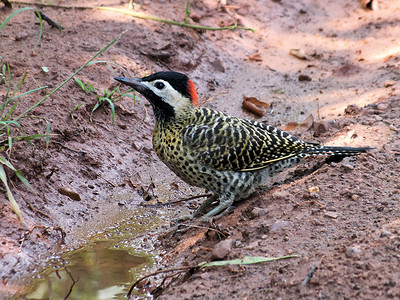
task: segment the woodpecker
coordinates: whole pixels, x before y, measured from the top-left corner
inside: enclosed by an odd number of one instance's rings
[[[114,79],[131,87],[145,97],[150,103],[153,109],[155,117],[153,136],[153,147],[159,158],[177,175],[186,182],[192,185],[204,188],[213,192],[213,196],[203,202],[192,216],[192,218],[204,213],[203,220],[208,221],[211,217],[224,214],[234,201],[248,197],[254,189],[261,184],[268,178],[300,162],[302,158],[314,155],[340,156],[340,157],[357,155],[370,149],[368,146],[360,148],[325,146],[315,143],[303,141],[287,132],[261,122],[253,121],[234,117],[212,109],[197,106],[198,97],[194,83],[184,74],[171,71],[163,71],[141,78],[116,77]],[[215,200],[219,200],[219,204],[206,213],[207,209]]]

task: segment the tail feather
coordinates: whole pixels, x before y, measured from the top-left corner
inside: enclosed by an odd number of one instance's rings
[[[319,147],[311,147],[305,151],[304,152],[305,155],[318,155],[339,156],[349,156],[360,155],[358,154],[363,153],[375,148],[367,147],[349,147],[327,146],[321,146]]]

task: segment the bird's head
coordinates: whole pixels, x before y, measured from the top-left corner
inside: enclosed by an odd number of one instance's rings
[[[137,78],[115,77],[114,79],[131,87],[149,100],[154,110],[156,117],[161,120],[167,120],[174,117],[178,114],[187,110],[187,109],[197,105],[198,97],[194,83],[184,74],[171,71],[163,71],[141,78]]]

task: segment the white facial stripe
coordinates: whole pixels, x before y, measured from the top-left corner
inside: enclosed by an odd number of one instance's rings
[[[188,99],[184,97],[176,90],[166,81],[161,79],[159,79],[149,82],[141,82],[154,92],[157,96],[161,97],[163,101],[169,104],[176,109],[184,105],[187,105],[190,100],[188,102]],[[164,88],[160,89],[159,89],[155,86],[157,82],[161,82],[164,83]]]

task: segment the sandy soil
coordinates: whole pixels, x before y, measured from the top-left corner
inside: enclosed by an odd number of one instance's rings
[[[281,175],[251,198],[238,204],[233,213],[217,221],[217,227],[224,235],[208,229],[190,228],[183,232],[173,224],[155,238],[164,253],[156,268],[172,268],[212,260],[221,240],[226,240],[224,260],[248,256],[278,256],[297,254],[296,258],[248,266],[215,268],[182,274],[167,280],[157,293],[160,299],[300,299],[379,299],[400,297],[400,154],[399,147],[400,117],[399,75],[400,55],[400,3],[396,1],[381,1],[379,10],[365,10],[358,1],[274,1],[192,1],[190,23],[214,26],[237,24],[257,30],[201,31],[133,18],[110,11],[41,7],[44,13],[64,26],[62,32],[45,24],[42,41],[35,47],[39,30],[38,21],[31,10],[18,14],[0,31],[0,56],[9,64],[14,85],[28,71],[24,91],[44,84],[53,89],[125,29],[129,31],[97,59],[115,62],[128,70],[128,74],[113,66],[112,71],[104,64],[94,64],[82,70],[78,77],[100,92],[115,87],[114,75],[142,76],[157,71],[169,69],[185,72],[194,80],[203,99],[215,98],[204,104],[236,116],[261,120],[283,128],[291,122],[300,123],[311,115],[314,121],[311,127],[287,127],[303,139],[334,145],[369,146],[377,148],[358,157],[326,164],[320,159],[311,159]],[[38,194],[33,195],[9,172],[16,198],[23,212],[24,223],[20,224],[11,209],[4,190],[0,193],[0,296],[10,298],[22,291],[26,282],[47,260],[50,255],[66,248],[77,247],[82,243],[76,233],[85,228],[82,237],[100,229],[119,215],[127,215],[144,200],[138,191],[154,182],[156,193],[166,193],[171,201],[200,192],[185,185],[160,163],[151,147],[152,115],[150,107],[128,98],[116,103],[115,128],[112,127],[110,110],[107,106],[96,110],[90,123],[90,114],[96,102],[96,96],[83,91],[72,81],[32,112],[33,118],[23,119],[25,133],[43,133],[48,120],[52,137],[47,150],[44,140],[33,141],[33,148],[27,142],[15,142],[9,159],[27,178]],[[184,19],[185,1],[145,1],[137,1],[138,11],[180,21]],[[242,109],[242,95],[255,97],[270,104],[271,108],[260,118]],[[127,1],[87,1],[54,1],[54,4],[69,5],[127,7]],[[40,100],[40,95],[26,97],[18,106],[17,114]],[[171,209],[177,214],[197,206],[193,199]],[[305,59],[299,59],[290,54],[291,49],[301,49]],[[160,284],[162,277],[158,275],[147,290],[153,290]],[[0,6],[2,20],[13,12]],[[0,97],[6,94],[6,88],[1,84]],[[71,109],[82,103],[74,112],[71,119]],[[13,11],[24,6],[15,4]],[[73,191],[67,196],[63,190]]]

